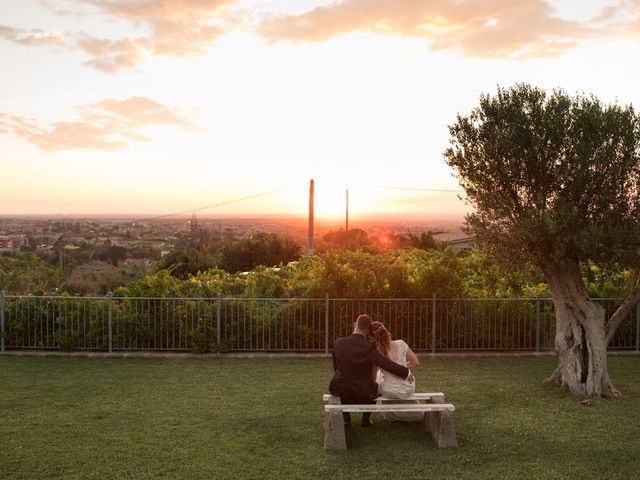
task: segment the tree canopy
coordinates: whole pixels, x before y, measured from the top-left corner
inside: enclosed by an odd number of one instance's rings
[[[590,302],[580,269],[581,263],[592,262],[607,266],[620,265],[637,271],[640,266],[640,121],[632,106],[606,105],[593,96],[582,95],[570,96],[559,88],[550,93],[522,83],[510,88],[498,88],[496,95],[482,95],[478,106],[468,116],[458,115],[455,123],[450,126],[451,146],[444,153],[446,161],[455,171],[468,201],[475,209],[467,218],[469,230],[476,235],[478,243],[504,266],[512,270],[531,266],[543,272],[556,306],[557,329],[556,344],[561,363],[552,380],[582,394],[617,394],[608,379],[606,364],[606,345],[622,320],[640,299],[640,281],[636,283],[627,299],[608,321],[602,308]]]
[[[468,218],[469,225],[482,244],[512,266],[515,254],[520,261],[540,267],[591,260],[601,264],[616,262],[637,266],[640,262],[640,172],[639,151],[640,123],[632,106],[604,105],[595,97],[580,95],[572,97],[559,89],[549,94],[542,89],[521,84],[509,89],[499,88],[495,95],[481,95],[479,106],[467,116],[459,116],[450,129],[452,146],[444,152],[447,163],[453,167],[470,203],[476,209]]]

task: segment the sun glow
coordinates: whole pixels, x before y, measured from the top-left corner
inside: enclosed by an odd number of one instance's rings
[[[349,215],[359,215],[379,212],[388,213],[394,211],[394,195],[379,189],[358,185],[349,187],[346,183],[321,180],[314,180],[314,213],[316,217],[334,220],[345,217],[347,206],[347,189],[348,191],[348,205]],[[297,187],[289,193],[283,194],[279,200],[285,200],[281,207],[289,213],[307,215],[309,189],[307,184],[304,188]]]
[[[360,217],[381,214],[387,216],[402,214],[414,215],[447,213],[460,214],[468,213],[470,207],[458,198],[456,192],[417,191],[362,185],[348,186],[349,196],[349,217],[355,220]],[[309,201],[309,186],[307,182],[297,182],[294,186],[260,197],[224,206],[225,211],[241,214],[246,211],[252,214],[307,216]],[[344,219],[346,211],[346,197],[347,187],[343,184],[327,182],[323,180],[315,180],[314,195],[314,214],[317,219],[333,220]],[[205,212],[214,214],[221,209],[215,208]]]

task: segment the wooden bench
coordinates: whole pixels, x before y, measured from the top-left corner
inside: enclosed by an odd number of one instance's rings
[[[431,434],[439,448],[457,447],[457,441],[454,429],[452,414],[456,409],[453,405],[444,401],[444,393],[417,393],[406,399],[392,399],[378,396],[376,404],[341,404],[340,398],[329,394],[323,395],[324,407],[324,420],[325,432],[324,449],[329,450],[346,450],[346,441],[345,430],[342,413],[346,412],[353,413],[376,412],[382,413],[389,412],[416,412],[425,413],[424,426]],[[398,403],[398,402],[416,401],[420,403]]]

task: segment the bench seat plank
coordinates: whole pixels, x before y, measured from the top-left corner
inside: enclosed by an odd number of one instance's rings
[[[454,412],[455,408],[453,404],[341,404],[337,405],[324,405],[325,412],[333,412],[337,411],[353,413],[374,412],[444,412],[442,411]]]
[[[374,400],[378,401],[406,400],[428,401],[435,397],[444,397],[444,394],[440,392],[436,392],[432,393],[416,393],[412,396],[404,399],[383,397],[384,396],[378,397]],[[332,395],[330,394],[323,394],[323,400],[325,403],[328,402]]]

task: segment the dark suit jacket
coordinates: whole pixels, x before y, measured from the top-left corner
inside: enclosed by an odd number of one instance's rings
[[[377,397],[377,383],[371,378],[372,368],[374,364],[391,373],[402,378],[406,378],[410,372],[407,368],[393,362],[380,354],[372,343],[366,340],[362,335],[352,334],[351,336],[338,339],[332,352],[333,366],[335,373],[329,385],[329,391],[334,395],[340,396],[343,403],[365,403],[369,402]]]

